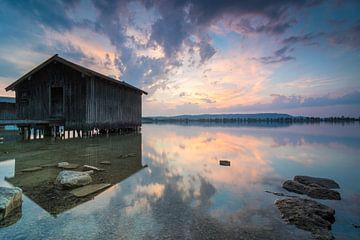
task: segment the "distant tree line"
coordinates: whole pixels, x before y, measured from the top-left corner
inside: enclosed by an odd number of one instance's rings
[[[215,117],[207,118],[181,118],[163,117],[159,118],[153,117],[144,117],[143,120],[144,123],[171,122],[179,122],[183,123],[190,122],[199,122],[222,123],[279,123],[318,123],[322,122],[331,123],[341,123],[360,122],[360,116],[359,118],[340,116],[342,117],[328,117],[324,118],[318,117],[290,117],[268,118],[223,118],[219,117],[213,118]]]

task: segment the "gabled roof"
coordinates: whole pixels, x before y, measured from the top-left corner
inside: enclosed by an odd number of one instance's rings
[[[56,54],[50,58],[24,75],[20,78],[7,87],[6,86],[6,91],[13,90],[14,90],[17,85],[26,79],[46,66],[51,63],[55,61],[59,62],[72,68],[86,75],[91,76],[96,76],[103,80],[112,82],[134,90],[142,93],[147,95],[147,92],[146,92],[127,83],[123,81],[117,80],[113,78],[106,76],[102,74],[89,69],[74,63],[67,60],[58,56],[58,54]]]

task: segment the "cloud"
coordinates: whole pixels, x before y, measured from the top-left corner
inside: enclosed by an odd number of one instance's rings
[[[268,56],[257,58],[252,58],[250,59],[258,61],[264,64],[269,64],[285,62],[296,59],[295,58],[295,57],[288,55],[289,52],[293,51],[293,48],[288,47],[290,46],[285,46],[275,51],[272,56]]]
[[[291,36],[287,38],[286,38],[281,42],[286,45],[292,44],[295,44],[300,43],[309,45],[318,44],[314,40],[325,35],[325,33],[324,32],[320,32],[316,33],[311,32],[306,34],[301,35]]]
[[[330,34],[329,38],[331,42],[335,44],[348,46],[355,49],[360,49],[360,19],[359,19],[349,28],[346,30],[342,32],[337,32]]]
[[[262,103],[245,106],[240,105],[228,108],[225,112],[232,111],[236,112],[243,111],[258,111],[281,110],[308,107],[330,106],[339,105],[356,105],[360,104],[360,91],[355,91],[344,95],[332,97],[328,95],[319,97],[307,97],[296,95],[289,96],[278,94],[271,94],[272,100],[270,103]]]
[[[20,0],[18,1],[6,1],[5,3],[15,8],[20,11],[22,15],[27,17],[33,21],[35,21],[43,25],[45,25],[59,31],[69,29],[73,27],[74,21],[68,16],[67,11],[77,6],[81,2],[78,0],[64,0],[46,1],[36,0],[32,1]]]

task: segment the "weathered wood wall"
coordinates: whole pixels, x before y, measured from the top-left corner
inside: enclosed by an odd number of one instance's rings
[[[47,120],[52,118],[51,114],[50,97],[51,87],[62,87],[64,92],[63,101],[64,99],[64,111],[63,118],[67,126],[75,128],[81,126],[85,121],[85,90],[86,82],[80,73],[65,65],[57,63],[53,63],[32,75],[30,79],[26,80],[19,85],[16,89],[17,115],[18,119]]]
[[[68,66],[58,62],[53,62],[48,65],[34,74],[28,79],[19,84],[16,88],[16,110],[18,119],[29,120],[41,120],[58,119],[62,117],[58,116],[55,117],[51,115],[51,87],[63,87],[63,114],[64,124],[66,129],[85,129],[102,128],[111,129],[136,127],[141,125],[141,92],[130,89],[116,83],[93,76],[87,76],[76,70]]]
[[[94,126],[98,128],[118,128],[135,127],[141,125],[141,93],[114,83],[106,81],[102,81],[96,77],[92,77],[87,81],[86,96],[86,120],[88,126]]]
[[[16,105],[15,103],[1,102],[0,103],[0,120],[15,120],[17,118],[16,113]]]

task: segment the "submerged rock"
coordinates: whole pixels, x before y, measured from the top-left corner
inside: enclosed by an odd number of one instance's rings
[[[75,169],[79,167],[79,164],[71,163],[68,164],[68,165],[61,167],[64,169]]]
[[[305,185],[315,184],[325,188],[332,189],[338,189],[340,188],[339,184],[334,181],[335,180],[325,178],[321,178],[306,176],[295,176],[294,179],[294,181],[296,181]]]
[[[315,239],[335,239],[330,231],[332,223],[335,221],[334,214],[335,214],[335,210],[325,205],[318,203],[313,200],[298,198],[288,198],[286,199],[280,199],[275,201],[275,205],[277,206],[281,213],[283,219],[290,224],[292,224],[303,230],[310,231],[313,235]]]
[[[84,171],[90,170],[99,171],[103,171],[105,170],[94,166],[86,165],[84,165],[83,168]]]
[[[291,192],[308,195],[310,197],[320,199],[341,200],[340,193],[336,191],[329,188],[330,187],[335,187],[339,188],[339,185],[334,181],[329,179],[309,177],[305,176],[295,176],[293,180],[288,180],[283,183],[282,187],[287,190]]]
[[[91,183],[92,181],[92,179],[88,172],[71,171],[65,170],[60,172],[55,181],[55,184],[60,186],[63,188],[73,188],[83,186]]]
[[[79,167],[79,164],[66,162],[61,162],[56,165],[60,168],[67,169],[75,169]]]
[[[287,190],[291,192],[293,192],[301,194],[306,194],[308,190],[308,188],[307,186],[300,183],[296,181],[291,180],[287,180],[283,183],[282,187]]]
[[[89,185],[74,189],[70,193],[77,197],[84,197],[96,192],[97,192],[106,188],[112,185],[108,183],[106,184],[93,184]]]
[[[49,164],[44,164],[39,166],[45,168],[50,167],[56,167],[59,165],[55,163],[51,163]]]
[[[22,191],[20,188],[14,187],[0,187],[0,221],[1,221],[6,218],[11,216],[14,211],[22,205]]]
[[[338,200],[342,200],[341,199],[340,193],[334,190],[329,189],[325,188],[317,187],[310,187],[307,193],[306,194],[310,197],[320,199]]]
[[[56,165],[60,168],[62,168],[69,165],[69,163],[67,162],[61,162]]]
[[[37,171],[42,169],[42,167],[33,167],[31,168],[27,168],[20,171],[22,172],[32,172]]]
[[[111,162],[109,161],[103,161],[101,162],[100,163],[100,164],[107,165],[111,165]]]

